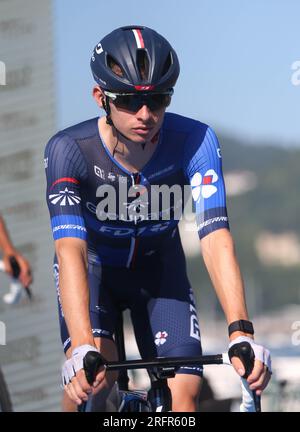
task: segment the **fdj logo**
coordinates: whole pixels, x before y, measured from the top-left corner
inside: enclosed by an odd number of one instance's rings
[[[4,322],[0,321],[0,345],[6,345],[6,327]]]
[[[6,67],[4,62],[0,61],[0,85],[6,85]]]

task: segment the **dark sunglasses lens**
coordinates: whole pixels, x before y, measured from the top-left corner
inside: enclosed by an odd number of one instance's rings
[[[131,98],[133,97],[128,95],[124,96],[120,96],[118,95],[116,99],[113,102],[116,107],[122,109],[130,110],[130,107],[132,103]]]
[[[149,97],[149,101],[147,105],[148,105],[149,109],[154,111],[159,109],[167,107],[170,104],[171,100],[171,95],[165,94],[154,94]]]
[[[118,96],[114,101],[114,103],[117,108],[124,109],[134,112],[136,112],[141,109],[143,105],[146,105],[151,111],[155,111],[164,107],[166,107],[170,104],[171,100],[171,95],[165,94],[151,94],[147,95],[130,95]]]

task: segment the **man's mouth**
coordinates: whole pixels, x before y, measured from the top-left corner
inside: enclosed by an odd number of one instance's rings
[[[139,127],[133,128],[134,132],[138,134],[144,135],[150,133],[153,128],[154,127],[149,127],[141,126]]]

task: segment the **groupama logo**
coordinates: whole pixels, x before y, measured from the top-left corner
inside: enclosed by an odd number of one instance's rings
[[[217,187],[213,184],[218,181],[218,175],[213,169],[209,169],[203,176],[198,172],[194,174],[191,181],[192,193],[193,198],[195,202],[199,201],[202,198],[206,199],[210,197],[217,192]]]
[[[74,191],[69,191],[67,187],[65,189],[56,194],[53,194],[49,195],[49,200],[50,198],[51,203],[55,205],[59,203],[61,205],[59,206],[64,206],[68,205],[72,206],[80,203],[81,199],[80,197],[75,195]]]

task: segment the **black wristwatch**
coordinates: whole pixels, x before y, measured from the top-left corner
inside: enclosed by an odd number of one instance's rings
[[[232,322],[228,327],[228,329],[229,337],[233,332],[238,331],[254,335],[254,330],[252,322],[245,320],[240,320]]]

